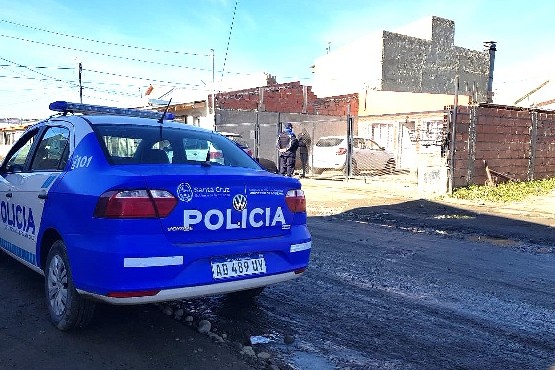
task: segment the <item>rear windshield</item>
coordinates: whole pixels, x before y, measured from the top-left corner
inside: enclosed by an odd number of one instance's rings
[[[178,128],[128,125],[95,125],[94,129],[100,141],[104,146],[105,152],[110,163],[115,164],[190,164],[195,165],[206,164],[260,169],[259,165],[248,155],[234,144],[220,135],[207,132],[200,132]]]
[[[317,147],[331,147],[339,145],[343,140],[342,138],[320,138],[316,144]]]
[[[229,137],[229,138],[240,146],[244,148],[248,148],[249,146],[246,140],[240,137]]]

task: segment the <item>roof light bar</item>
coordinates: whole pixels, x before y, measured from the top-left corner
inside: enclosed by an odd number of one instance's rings
[[[144,118],[159,119],[163,116],[162,112],[134,109],[112,107],[78,103],[75,103],[63,101],[55,101],[49,105],[49,110],[65,113],[69,112],[73,113],[94,114],[109,115],[128,116]],[[174,113],[166,113],[163,119],[170,120],[174,120]]]

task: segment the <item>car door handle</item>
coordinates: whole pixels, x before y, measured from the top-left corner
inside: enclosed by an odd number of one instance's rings
[[[47,199],[47,195],[48,196],[46,192],[42,191],[44,192],[39,193],[38,196],[39,199]]]
[[[4,195],[8,198],[10,198],[14,195],[10,192],[9,192]]]

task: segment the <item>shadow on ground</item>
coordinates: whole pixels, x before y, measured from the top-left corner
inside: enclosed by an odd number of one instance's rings
[[[525,220],[520,220],[506,217],[475,212],[427,200],[421,199],[394,204],[356,207],[335,215],[326,217],[352,220],[396,227],[417,228],[448,234],[464,234],[481,236],[492,238],[516,240],[538,244],[552,244],[555,240],[555,228]]]

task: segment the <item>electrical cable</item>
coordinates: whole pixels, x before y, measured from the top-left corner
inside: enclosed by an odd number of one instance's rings
[[[43,69],[48,69],[67,70],[71,70],[76,68],[74,67],[58,67],[38,66],[31,66],[33,67],[21,65],[5,64],[0,64],[0,67],[9,67],[24,68]]]
[[[222,80],[223,78],[223,73],[224,75],[227,60],[229,49],[231,37],[232,32],[235,20],[236,12],[238,4],[238,0],[236,0],[235,3],[232,20],[228,36],[228,38],[225,55],[224,58],[222,70]]]
[[[189,86],[200,87],[200,85],[196,85],[188,83],[180,83],[176,82],[159,80],[150,78],[146,78],[133,76],[125,75],[114,73],[100,71],[87,69],[83,68],[83,71],[113,76],[118,77],[133,79],[141,80],[144,81],[160,83],[174,85],[184,85]]]
[[[209,69],[198,68],[166,63],[151,61],[135,58],[119,56],[100,52],[95,52],[88,50],[74,48],[66,46],[59,45],[42,42],[1,34],[0,33],[0,37],[18,40],[37,44],[45,46],[60,48],[66,50],[76,51],[90,54],[120,59],[132,61],[169,67],[181,68],[194,70],[205,71],[209,71]]]
[[[30,68],[19,64],[4,58],[0,57],[0,60],[2,60],[6,62],[11,63],[14,65],[20,66],[25,69],[44,77],[48,78],[57,82],[61,82],[69,84],[76,84],[74,83],[69,81],[65,81],[42,73],[34,70]],[[75,85],[73,86],[78,86],[76,85]]]
[[[72,38],[85,41],[97,43],[105,45],[114,46],[124,47],[138,50],[158,52],[172,54],[176,54],[198,56],[207,57],[211,55],[206,54],[195,53],[179,51],[171,51],[159,49],[155,49],[136,46],[115,43],[103,41],[96,40],[78,36],[52,31],[45,29],[26,25],[3,19],[0,19],[0,22],[11,24],[17,26],[48,33],[56,35],[61,36]]]

